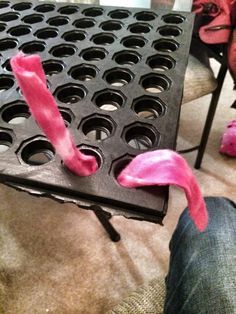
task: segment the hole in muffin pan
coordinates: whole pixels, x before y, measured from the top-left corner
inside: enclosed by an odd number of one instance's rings
[[[94,141],[100,142],[110,137],[114,129],[114,126],[112,122],[108,118],[99,116],[95,116],[87,119],[83,122],[81,127],[84,134],[89,140]]]
[[[116,9],[118,10],[114,10],[112,11],[108,14],[111,18],[116,19],[123,19],[128,18],[131,14],[128,10]]]
[[[182,16],[178,14],[166,14],[168,15],[164,15],[162,18],[162,19],[165,23],[172,24],[180,24],[184,22],[185,20],[186,19]]]
[[[30,9],[32,7],[32,3],[28,2],[20,2],[22,3],[18,3],[12,6],[12,9],[18,11],[22,11]]]
[[[160,34],[161,35],[167,37],[176,37],[180,35],[181,35],[182,31],[180,28],[173,26],[164,26],[158,29],[158,30]]]
[[[62,72],[64,68],[64,66],[63,62],[56,60],[48,60],[43,62],[43,67],[44,71],[47,76],[52,76],[58,74]]]
[[[116,31],[122,29],[123,25],[124,24],[119,21],[111,20],[110,21],[106,21],[101,23],[100,26],[104,31]]]
[[[10,2],[6,1],[0,1],[0,9],[5,8],[9,6],[10,6]]]
[[[4,31],[6,29],[6,25],[1,23],[0,24],[0,32]]]
[[[49,3],[45,4],[47,3],[43,4],[42,4],[35,7],[34,10],[38,12],[44,13],[54,11],[55,7],[53,4],[47,4]]]
[[[150,32],[151,28],[152,27],[148,24],[144,23],[137,23],[130,25],[129,28],[128,28],[131,33],[140,34],[144,34]]]
[[[105,90],[95,94],[93,100],[96,105],[96,106],[105,111],[115,111],[124,105],[125,101],[124,97],[123,96],[120,92],[113,90]]]
[[[103,9],[99,7],[95,7],[93,8],[89,8],[85,9],[82,13],[86,16],[92,17],[96,17],[102,15],[103,13]]]
[[[157,74],[150,74],[148,75],[143,77],[140,82],[143,87],[147,92],[155,94],[160,93],[164,91],[169,89],[170,85],[170,81],[164,76]]]
[[[23,22],[29,24],[34,24],[42,22],[44,20],[44,16],[40,14],[31,14],[29,15],[28,15],[23,18],[22,19]]]
[[[45,139],[46,140],[40,139],[31,142],[24,146],[24,147],[21,152],[21,157],[24,162],[29,165],[34,166],[38,166],[46,164],[53,160],[55,155],[55,151],[51,144]]]
[[[107,45],[111,44],[115,41],[116,37],[113,34],[109,33],[101,33],[94,35],[91,39],[93,42],[94,43],[98,45]]]
[[[139,21],[152,21],[156,19],[157,17],[157,15],[155,13],[147,11],[142,11],[137,13],[133,16]]]
[[[157,98],[147,96],[143,96],[139,98],[134,100],[132,108],[139,118],[144,119],[152,120],[162,116],[165,112],[165,106],[161,100]]]
[[[69,72],[70,75],[73,79],[83,81],[89,81],[94,78],[95,78],[98,72],[98,69],[94,66],[87,64],[80,64],[82,65],[78,65],[71,68]]]
[[[70,42],[78,42],[84,40],[86,37],[86,33],[82,31],[78,30],[71,30],[73,31],[69,31],[63,34],[62,37],[65,41]]]
[[[24,101],[16,101],[16,102],[6,105],[2,111],[1,116],[4,121],[10,124],[16,125],[17,124],[21,124],[25,122],[30,116],[29,108]]]
[[[20,48],[23,52],[27,54],[31,54],[41,52],[45,50],[46,46],[47,45],[43,42],[37,41],[33,41],[31,42],[30,42],[23,44]]]
[[[180,44],[175,41],[167,39],[161,39],[156,41],[153,44],[154,49],[158,51],[159,52],[165,52],[169,53],[178,50]]]
[[[127,144],[131,147],[138,150],[147,150],[152,148],[156,143],[158,136],[154,130],[149,126],[137,124],[129,127],[124,131],[124,138]]]
[[[138,36],[130,36],[123,38],[121,41],[121,42],[125,47],[130,48],[136,49],[144,47],[147,41],[144,37]]]
[[[0,40],[0,51],[4,51],[16,48],[18,43],[16,39],[9,38],[5,38],[5,39]]]
[[[1,93],[8,90],[12,87],[13,87],[14,83],[14,79],[10,76],[5,75],[1,75],[0,78],[0,93]]]
[[[45,40],[50,38],[54,38],[58,36],[58,30],[56,28],[52,28],[48,27],[49,28],[44,28],[37,31],[36,30],[35,36],[39,39],[45,39]]]
[[[82,86],[74,84],[68,84],[66,85],[65,85],[58,87],[55,93],[56,98],[61,102],[67,104],[67,105],[71,105],[80,101],[86,96],[86,92],[84,88]]]
[[[141,59],[141,57],[137,52],[128,50],[124,50],[117,53],[113,56],[113,60],[114,58],[115,62],[121,65],[132,65],[130,66],[137,64]]]
[[[147,63],[150,67],[151,68],[155,71],[164,71],[162,72],[172,69],[175,65],[175,61],[170,57],[162,55],[156,55],[152,56],[147,59]]]
[[[7,132],[2,130],[0,130],[0,154],[6,152],[11,147],[13,143],[13,139],[11,135]]]
[[[87,61],[99,61],[105,58],[108,53],[107,52],[105,49],[96,47],[92,47],[87,49],[86,49],[81,52],[81,54],[80,54],[83,59]]]
[[[18,25],[20,26],[13,27],[8,30],[8,33],[12,36],[18,37],[26,35],[30,33],[31,31],[31,27],[27,25]]]
[[[78,7],[77,7],[73,5],[67,5],[69,6],[65,6],[58,9],[58,12],[61,14],[68,15],[76,13],[79,11]]]
[[[55,16],[57,17],[53,17],[47,20],[47,23],[52,26],[56,26],[57,27],[65,25],[69,23],[69,18],[68,18],[64,16]]]
[[[76,20],[73,24],[76,28],[80,28],[84,29],[93,27],[94,25],[95,27],[96,21],[94,19],[90,18],[84,18]]]
[[[129,70],[121,68],[115,68],[110,70],[109,70],[104,74],[104,78],[109,84],[113,86],[120,87],[126,85],[132,81],[134,75]]]
[[[1,14],[0,17],[0,21],[6,22],[10,22],[16,20],[20,17],[19,13],[13,12],[6,12],[8,13]]]
[[[55,57],[62,58],[72,56],[76,51],[76,47],[72,45],[66,44],[60,44],[62,45],[54,46],[50,51],[50,53]]]

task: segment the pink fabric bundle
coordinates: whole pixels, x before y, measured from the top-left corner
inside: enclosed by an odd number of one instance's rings
[[[193,12],[197,14],[197,18],[201,18],[202,24],[200,27],[199,32],[200,39],[204,42],[208,44],[227,44],[228,67],[236,85],[236,0],[193,0]]]
[[[59,111],[56,103],[46,84],[46,78],[42,66],[40,58],[38,55],[25,56],[24,54],[20,53],[11,59],[11,66],[26,101],[34,118],[62,159],[65,165],[74,173],[81,176],[87,176],[93,174],[97,169],[97,163],[95,157],[82,154],[77,148],[69,131],[65,126],[63,119]]]
[[[11,59],[11,66],[30,109],[33,116],[66,165],[71,171],[80,176],[87,176],[96,172],[98,166],[96,160],[93,156],[87,156],[82,154],[75,145],[71,135],[66,127],[53,97],[46,85],[46,78],[41,64],[40,57],[36,55],[26,56],[20,53]],[[208,217],[205,205],[200,189],[192,172],[183,158],[175,152],[168,150],[159,150],[139,155],[131,161],[131,162],[122,172],[118,177],[118,181],[123,187],[131,188],[154,185],[175,185],[184,189],[188,202],[191,217],[199,230],[202,231],[206,228],[208,221]]]
[[[122,186],[130,188],[158,185],[174,185],[182,188],[185,192],[188,204],[190,215],[199,231],[204,231],[208,223],[208,216],[205,204],[200,189],[194,176],[186,161],[178,154],[170,150],[159,150],[150,152],[139,155],[131,161],[129,165],[124,169],[118,177],[118,181]]]
[[[215,44],[228,42],[230,36],[231,16],[231,12],[232,3],[231,5],[232,0],[193,0],[193,12],[197,14],[201,14],[203,18],[204,17],[208,17],[205,23],[203,23],[207,25],[202,25],[199,31],[199,35],[202,41],[209,44]]]
[[[224,133],[221,140],[220,152],[224,154],[226,154],[233,157],[236,157],[236,120],[233,120],[228,123],[227,128]]]

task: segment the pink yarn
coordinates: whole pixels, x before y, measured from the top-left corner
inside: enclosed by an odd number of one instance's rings
[[[76,146],[72,137],[69,131],[65,126],[63,119],[59,111],[56,103],[51,93],[48,89],[46,83],[46,78],[42,66],[40,57],[37,55],[26,56],[22,53],[19,53],[11,59],[11,67],[20,87],[24,97],[28,105],[33,116],[55,149],[62,159],[65,165],[74,173],[80,176],[87,176],[95,173],[98,167],[96,160],[94,156],[88,156],[81,153]]]
[[[236,157],[236,120],[233,120],[229,122],[225,131],[222,137],[221,141],[220,152],[228,155],[234,157]]]
[[[201,193],[200,189],[194,176],[186,161],[178,154],[170,150],[159,150],[155,151],[149,152],[136,156],[121,173],[118,177],[119,184],[125,187],[130,188],[158,185],[160,186],[165,185],[174,185],[182,188],[185,192],[188,203],[190,216],[194,222],[199,231],[204,231],[208,223],[208,215],[205,203]]]

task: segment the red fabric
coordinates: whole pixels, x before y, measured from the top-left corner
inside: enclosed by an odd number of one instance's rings
[[[65,126],[63,119],[59,111],[56,103],[51,93],[47,88],[46,79],[39,56],[37,55],[26,56],[20,53],[11,59],[11,67],[27,103],[33,116],[55,149],[62,159],[65,165],[74,173],[81,176],[85,176],[93,174],[97,169],[97,163],[95,157],[82,154],[77,148],[69,131]]]
[[[200,189],[194,176],[186,161],[178,154],[170,150],[158,150],[139,155],[131,161],[129,165],[124,169],[118,177],[119,184],[128,188],[132,188],[157,185],[161,186],[166,185],[174,185],[183,189],[187,197],[190,216],[199,230],[204,231],[208,223],[208,216],[204,200],[201,193]]]

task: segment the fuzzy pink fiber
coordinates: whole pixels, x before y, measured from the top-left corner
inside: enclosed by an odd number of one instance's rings
[[[208,215],[203,197],[199,187],[195,178],[185,159],[175,152],[170,150],[157,150],[139,155],[131,161],[129,165],[124,169],[118,177],[118,182],[123,186],[129,188],[158,185],[160,186],[167,185],[174,185],[182,188],[185,192],[188,203],[190,216],[199,230],[204,231],[208,223]]]
[[[77,148],[69,131],[65,126],[63,119],[59,111],[56,103],[51,93],[48,89],[46,83],[46,78],[42,66],[40,57],[36,55],[25,56],[23,53],[19,53],[11,59],[11,67],[20,87],[24,97],[34,118],[62,159],[65,165],[74,173],[80,176],[87,176],[93,174],[97,169],[97,163],[95,157],[82,154]]]

